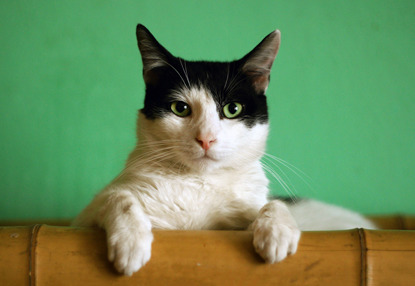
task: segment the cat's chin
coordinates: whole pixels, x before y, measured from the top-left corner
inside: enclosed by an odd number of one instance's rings
[[[205,153],[206,154],[199,155],[192,158],[188,158],[184,164],[188,166],[190,170],[197,172],[207,172],[216,170],[222,167],[223,163],[221,159],[211,154]]]
[[[205,172],[218,169],[219,167],[220,169],[221,164],[217,161],[207,157],[202,157],[202,158],[191,160],[188,164],[191,170],[198,172]]]

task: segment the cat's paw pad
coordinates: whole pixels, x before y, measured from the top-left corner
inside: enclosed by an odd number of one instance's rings
[[[114,265],[117,271],[125,275],[130,276],[137,271],[149,261],[151,254],[151,247],[153,236],[151,232],[132,232],[128,231],[118,232],[108,236],[108,259],[115,264]]]
[[[253,225],[253,244],[256,251],[267,263],[273,263],[281,261],[289,255],[293,254],[296,252],[301,232],[295,225],[277,223],[272,219],[262,218],[256,220]]]

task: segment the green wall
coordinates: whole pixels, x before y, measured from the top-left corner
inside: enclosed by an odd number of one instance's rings
[[[0,219],[70,218],[76,215],[106,183],[120,171],[129,152],[135,144],[135,122],[137,110],[142,106],[144,86],[141,76],[141,62],[136,45],[135,27],[138,22],[145,24],[171,52],[189,59],[230,60],[244,55],[267,34],[276,28],[282,30],[282,45],[275,64],[268,93],[272,126],[268,152],[293,164],[309,176],[301,175],[308,183],[303,182],[295,173],[281,166],[291,182],[291,189],[299,196],[313,197],[345,206],[366,213],[414,213],[415,121],[415,55],[415,1],[405,1],[185,1],[160,0],[156,1],[22,1],[0,1]],[[285,193],[281,187],[272,183],[274,192]]]

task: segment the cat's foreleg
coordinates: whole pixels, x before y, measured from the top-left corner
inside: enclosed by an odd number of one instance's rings
[[[106,230],[108,250],[108,259],[113,262],[116,269],[121,273],[129,276],[136,272],[149,261],[151,254],[151,245],[153,240],[152,227],[149,219],[142,209],[136,197],[128,190],[118,189],[116,190],[108,190],[99,194],[75,221],[73,225],[86,225],[84,222],[86,218],[94,217],[94,224]]]
[[[294,254],[296,252],[301,233],[294,219],[286,206],[283,202],[276,200],[271,201],[261,208],[257,217],[250,227],[253,231],[253,243],[256,251],[266,262],[271,263],[279,262],[285,258],[290,254]]]
[[[151,254],[151,246],[153,239],[153,235],[151,231],[152,226],[150,221],[141,208],[137,199],[130,191],[118,191],[112,195],[108,202],[106,214],[103,224],[107,234],[108,254],[108,259],[113,262],[115,267],[119,272],[129,276],[137,271],[149,261]]]

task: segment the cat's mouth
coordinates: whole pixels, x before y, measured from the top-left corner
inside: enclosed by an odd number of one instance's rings
[[[210,152],[209,151],[205,151],[204,153],[196,155],[194,160],[200,162],[218,162],[219,160],[219,158]]]
[[[204,151],[198,150],[200,151],[190,152],[192,153],[182,154],[186,156],[183,158],[185,163],[187,160],[187,165],[191,166],[193,168],[204,170],[207,168],[212,168],[216,166],[219,166],[223,159],[218,153],[211,151],[213,150]]]
[[[218,159],[211,155],[206,152],[205,153],[205,154],[198,159],[201,160],[207,160],[214,161],[218,161]]]

